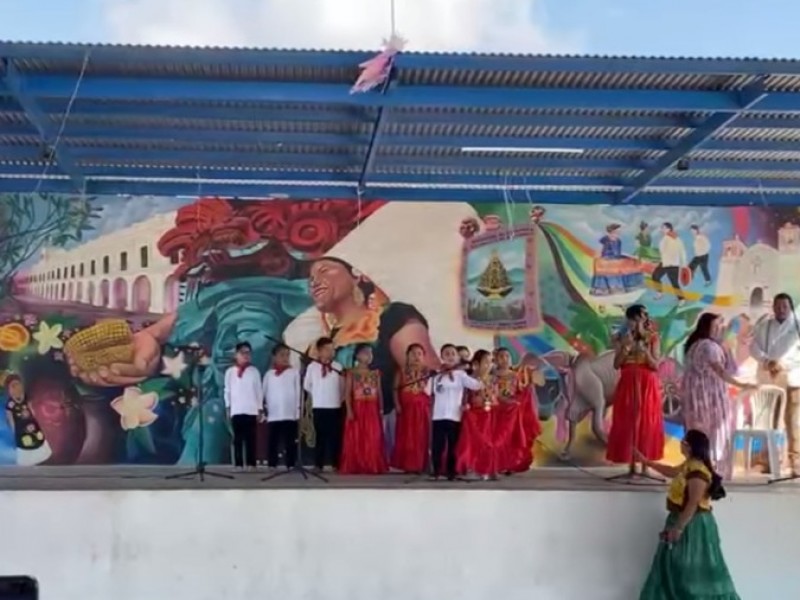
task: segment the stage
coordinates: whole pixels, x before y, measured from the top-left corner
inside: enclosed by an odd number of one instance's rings
[[[665,518],[663,485],[627,485],[602,480],[620,470],[543,469],[494,482],[430,482],[396,474],[379,477],[330,477],[328,484],[293,474],[262,483],[265,473],[237,474],[235,479],[165,480],[182,469],[174,467],[84,467],[0,468],[0,529],[3,533],[0,560],[2,573],[37,576],[43,600],[138,600],[155,596],[180,600],[244,599],[268,597],[337,600],[440,600],[446,598],[484,600],[501,595],[506,600],[627,600],[636,598]],[[800,597],[794,541],[800,537],[800,519],[796,518],[800,487],[794,483],[766,486],[762,477],[729,485],[729,497],[715,506],[727,559],[743,599],[781,600]],[[233,474],[228,466],[217,470]]]
[[[56,491],[99,490],[168,490],[191,489],[278,489],[315,488],[396,490],[409,489],[469,489],[515,491],[628,491],[664,493],[666,483],[646,481],[607,481],[606,478],[623,473],[623,468],[580,468],[572,467],[536,469],[508,477],[502,476],[496,481],[485,481],[469,479],[450,482],[445,480],[431,481],[425,476],[417,476],[395,473],[377,476],[341,476],[334,473],[322,473],[327,481],[323,482],[310,475],[306,481],[299,472],[269,471],[263,466],[255,472],[237,472],[228,466],[208,466],[210,472],[224,474],[233,479],[207,476],[202,483],[197,477],[169,478],[190,471],[192,467],[164,466],[115,466],[0,467],[0,490],[49,490]],[[800,493],[800,480],[770,486],[768,475],[738,476],[725,487],[732,493],[745,492]],[[281,474],[267,482],[262,479],[275,473]]]

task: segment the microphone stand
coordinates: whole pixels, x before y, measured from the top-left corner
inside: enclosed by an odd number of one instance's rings
[[[197,398],[198,421],[199,425],[198,436],[198,453],[195,468],[190,471],[166,476],[166,480],[193,478],[198,477],[200,481],[204,482],[206,476],[222,479],[234,480],[232,475],[210,471],[207,470],[204,455],[205,427],[202,375],[196,383],[195,379],[198,372],[202,374],[203,365],[199,364],[204,354],[203,349],[197,345],[188,346],[176,346],[176,350],[183,353],[188,359],[190,390],[190,398]]]
[[[639,434],[639,420],[641,408],[641,376],[638,367],[634,374],[634,390],[633,415],[633,426],[631,429],[631,457],[628,472],[608,477],[604,479],[609,482],[623,482],[631,484],[639,480],[651,481],[664,483],[664,479],[650,475],[644,471],[639,474],[636,470],[636,463],[634,451],[638,450]],[[641,340],[637,340],[636,344],[639,345],[644,342]]]

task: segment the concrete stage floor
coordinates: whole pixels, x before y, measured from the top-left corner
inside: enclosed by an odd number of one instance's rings
[[[207,475],[203,483],[197,478],[167,479],[168,476],[187,472],[190,468],[171,466],[65,466],[41,467],[0,467],[0,490],[166,490],[189,489],[277,489],[315,488],[356,489],[449,489],[574,491],[635,491],[663,493],[665,483],[645,481],[606,481],[607,477],[624,472],[618,468],[543,468],[489,482],[474,480],[450,482],[445,481],[431,482],[425,477],[415,477],[398,473],[376,476],[342,476],[326,473],[327,483],[310,476],[306,480],[297,472],[282,475],[269,481],[261,480],[271,473],[264,467],[253,473],[238,473],[228,466],[208,467],[209,471],[233,476],[233,479],[219,478]],[[765,475],[739,476],[725,486],[731,492],[800,493],[800,480],[768,485],[769,478]]]

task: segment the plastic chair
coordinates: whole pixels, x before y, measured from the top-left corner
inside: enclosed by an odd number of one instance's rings
[[[780,425],[783,418],[787,400],[785,389],[772,385],[762,385],[752,392],[744,391],[737,396],[736,405],[736,413],[737,423],[733,438],[734,442],[740,435],[744,443],[745,459],[745,469],[749,472],[752,462],[753,440],[758,439],[764,440],[767,449],[770,472],[774,476],[780,476],[781,468],[781,459],[778,447],[781,436]],[[744,423],[744,399],[750,396],[751,418],[749,426]]]

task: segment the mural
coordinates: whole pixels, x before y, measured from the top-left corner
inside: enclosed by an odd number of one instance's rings
[[[222,405],[221,378],[237,341],[248,340],[254,348],[254,362],[264,369],[272,345],[281,339],[304,351],[322,334],[334,337],[339,359],[349,365],[355,344],[370,342],[388,383],[410,343],[421,343],[434,367],[438,346],[448,341],[475,349],[508,346],[517,362],[534,366],[544,375],[536,384],[543,429],[536,465],[557,465],[563,453],[586,465],[601,465],[616,376],[609,347],[627,305],[640,301],[648,306],[660,332],[668,456],[679,452],[681,345],[700,312],[711,309],[726,316],[726,343],[743,370],[751,367],[747,349],[752,325],[769,310],[770,298],[779,291],[800,295],[800,280],[784,276],[800,269],[800,214],[795,209],[575,206],[540,206],[529,203],[399,203],[268,199],[256,201],[146,197],[84,197],[7,195],[0,198],[0,387],[7,418],[0,425],[0,464],[193,463],[198,451],[198,411],[182,347],[199,343],[211,353],[211,364],[202,374],[206,461],[228,462],[230,433]],[[313,446],[313,433],[305,423],[304,440]]]

